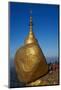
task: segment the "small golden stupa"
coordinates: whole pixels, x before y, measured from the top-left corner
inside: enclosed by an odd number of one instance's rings
[[[26,38],[23,46],[17,50],[15,57],[15,65],[17,74],[19,81],[21,81],[27,84],[28,83],[32,82],[36,80],[47,73],[48,71],[48,66],[46,62],[45,56],[44,56],[42,51],[36,39],[32,30],[32,16],[30,16],[30,30],[27,38]]]

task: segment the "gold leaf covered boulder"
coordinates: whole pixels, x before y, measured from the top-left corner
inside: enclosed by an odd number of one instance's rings
[[[46,60],[40,47],[38,44],[38,43],[32,31],[32,16],[30,16],[30,31],[28,36],[25,41],[24,46],[23,46],[17,50],[15,57],[15,65],[17,74],[19,81],[21,81],[25,83],[28,83],[38,79],[40,77],[44,75],[48,72],[48,66],[46,62]]]

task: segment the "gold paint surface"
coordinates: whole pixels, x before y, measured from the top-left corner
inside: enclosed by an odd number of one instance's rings
[[[32,31],[32,18],[30,18],[30,31],[28,36],[25,40],[25,42],[24,46],[23,46],[17,50],[15,57],[15,61],[16,71],[20,82],[21,81],[27,83],[31,82],[37,79],[41,76],[42,76],[48,72],[48,66],[46,62],[46,60],[40,47],[38,44],[37,40],[36,40],[34,35]]]

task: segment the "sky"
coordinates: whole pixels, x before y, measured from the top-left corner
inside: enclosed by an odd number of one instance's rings
[[[58,23],[59,25],[58,21],[59,23],[58,19],[59,21],[59,6],[57,5],[40,4],[34,4],[24,3],[10,2],[9,5],[9,42],[10,58],[14,58],[15,56],[15,54],[19,47],[20,48],[23,44],[24,46],[24,41],[27,36],[29,32],[29,26],[30,14],[30,10],[32,10],[33,26],[33,31],[36,38],[37,39],[40,46],[46,58],[47,57],[58,57],[58,39],[59,27]]]

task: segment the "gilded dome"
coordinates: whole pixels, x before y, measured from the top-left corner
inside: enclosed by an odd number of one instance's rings
[[[28,83],[33,81],[37,79],[42,76],[48,72],[48,65],[47,65],[45,57],[36,39],[32,30],[32,16],[30,16],[30,29],[29,34],[25,40],[24,45],[17,50],[15,57],[15,61],[16,71],[20,82],[21,81],[25,83]]]

